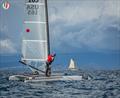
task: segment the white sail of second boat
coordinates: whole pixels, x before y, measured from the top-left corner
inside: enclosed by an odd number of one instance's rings
[[[71,58],[68,68],[70,70],[77,70],[77,68],[75,64],[75,61],[72,59]]]

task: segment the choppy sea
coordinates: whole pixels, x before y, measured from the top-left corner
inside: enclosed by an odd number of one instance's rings
[[[91,75],[92,79],[90,80],[72,81],[63,81],[49,82],[31,83],[33,84],[21,82],[15,81],[9,81],[8,78],[10,75],[15,74],[15,73],[7,71],[0,71],[0,98],[120,98],[120,70],[104,71],[97,70],[98,71],[86,71],[84,72],[90,75]]]

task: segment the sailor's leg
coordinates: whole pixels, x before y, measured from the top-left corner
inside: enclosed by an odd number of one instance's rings
[[[50,63],[46,62],[46,67],[45,76],[48,76],[48,72],[49,64]]]
[[[47,76],[50,77],[51,75],[51,67],[48,68]]]
[[[48,68],[46,71],[46,76],[49,77],[50,77],[51,73],[51,69]]]
[[[51,74],[51,68],[49,64],[50,63],[46,63],[46,72],[45,74],[48,78]]]

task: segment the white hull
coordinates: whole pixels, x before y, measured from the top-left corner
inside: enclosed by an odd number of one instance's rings
[[[10,80],[14,80],[27,82],[31,83],[38,82],[53,81],[78,81],[83,80],[83,77],[81,76],[53,76],[49,77],[41,76],[31,76],[17,75],[12,75],[14,76],[10,76],[9,79]]]
[[[35,79],[25,80],[25,82],[32,82],[30,83],[34,82],[38,82],[51,81],[76,81],[83,80],[82,77],[83,76],[53,76],[49,77],[36,77]]]

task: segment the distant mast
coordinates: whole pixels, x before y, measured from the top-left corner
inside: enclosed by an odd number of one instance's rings
[[[77,68],[75,64],[75,61],[72,59],[71,58],[68,68],[68,70],[77,70]]]

